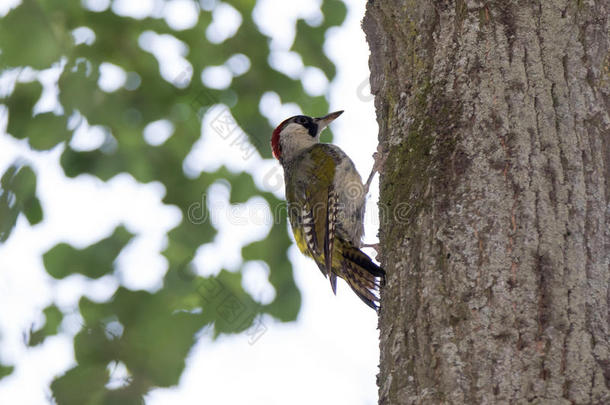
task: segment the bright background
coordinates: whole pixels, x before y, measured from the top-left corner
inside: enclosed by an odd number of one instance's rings
[[[77,275],[61,280],[52,279],[43,268],[41,255],[60,241],[83,247],[109,235],[117,224],[121,222],[138,234],[116,261],[122,284],[135,289],[158,289],[167,267],[160,254],[165,233],[178,223],[180,217],[174,208],[161,203],[163,188],[158,184],[139,185],[130,175],[120,175],[105,183],[92,176],[65,177],[59,164],[60,146],[48,152],[32,152],[23,142],[6,135],[7,113],[0,108],[0,173],[7,169],[17,155],[32,162],[38,176],[38,194],[45,212],[44,222],[32,227],[22,216],[8,242],[0,247],[0,360],[16,366],[13,373],[0,381],[0,404],[51,404],[49,383],[75,363],[71,339],[81,326],[79,313],[64,317],[61,334],[50,337],[40,346],[27,348],[23,332],[45,323],[41,310],[54,301],[61,308],[74,308],[82,294],[99,301],[109,299],[118,286],[116,278],[109,276],[93,281]],[[336,298],[313,262],[303,257],[293,244],[290,251],[297,283],[303,297],[302,306],[297,322],[284,324],[267,317],[262,319],[266,332],[252,344],[246,334],[222,336],[214,342],[205,332],[192,350],[179,385],[174,388],[153,390],[146,398],[147,404],[369,404],[377,403],[376,377],[379,352],[376,315],[340,281]],[[303,67],[287,52],[278,52],[278,63],[293,74],[302,74],[305,86],[313,92],[325,92],[329,86],[331,110],[345,109],[345,113],[332,125],[336,143],[350,155],[365,180],[373,163],[371,156],[376,149],[377,135],[373,100],[368,88],[368,47],[360,27],[365,1],[347,0],[349,11],[344,25],[328,34],[323,48],[338,68],[337,78],[329,85],[315,71],[302,73]],[[196,260],[205,260],[211,275],[223,268],[236,270],[241,262],[240,247],[270,229],[258,216],[261,207],[254,200],[235,208],[229,205],[227,187],[217,184],[212,202],[212,220],[219,231],[214,242],[201,249]],[[216,168],[223,164],[231,169],[249,171],[258,185],[283,196],[279,166],[276,161],[263,159],[256,153],[244,161],[242,152],[218,136],[206,136],[204,144],[194,148],[185,165],[197,171]],[[299,17],[317,18],[319,1],[260,0],[256,8],[257,22],[272,39],[279,50],[289,48],[294,34],[293,22]],[[261,265],[245,270],[248,290],[264,301],[274,294]],[[261,105],[273,125],[301,110],[270,98]],[[376,206],[378,196],[376,180],[370,194],[366,218],[366,242],[375,242],[378,225]],[[125,0],[116,2],[122,13],[138,15],[154,5],[154,0],[137,2]],[[219,17],[219,31],[240,23],[229,11]],[[188,24],[188,10],[177,7],[171,17],[178,24]],[[168,70],[180,71],[179,63],[168,44],[166,55]],[[111,383],[120,387],[124,372],[119,365],[113,370]],[[95,130],[85,132],[72,142],[95,142]],[[19,1],[0,0],[0,17]],[[208,72],[207,80],[222,80],[222,72]],[[109,87],[118,79],[109,72],[106,78]],[[203,133],[211,130],[204,120]]]

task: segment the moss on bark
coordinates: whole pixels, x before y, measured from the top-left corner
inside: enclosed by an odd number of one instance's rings
[[[610,169],[610,133],[607,30],[609,10],[607,2],[552,1],[536,3],[466,0],[425,2],[390,0],[369,2],[363,26],[371,49],[371,81],[380,129],[380,143],[388,156],[380,184],[382,262],[389,275],[382,299],[381,328],[380,404],[533,402],[548,403],[610,403],[610,329],[608,319],[610,244]]]

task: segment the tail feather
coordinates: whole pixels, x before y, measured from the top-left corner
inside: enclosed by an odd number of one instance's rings
[[[342,251],[343,259],[341,263],[342,276],[360,299],[373,309],[378,310],[380,299],[380,286],[385,282],[385,271],[379,266],[374,263],[369,256],[354,246],[353,247],[344,242],[341,244],[346,245]]]
[[[345,249],[344,256],[345,258],[361,267],[374,276],[385,280],[385,271],[379,266],[372,262],[371,258],[359,249],[353,246],[348,247],[350,248]]]
[[[377,310],[378,308],[379,297],[377,296],[375,287],[372,287],[370,281],[360,275],[352,263],[345,261],[343,263],[343,268],[344,278],[352,289],[360,299],[373,309]]]

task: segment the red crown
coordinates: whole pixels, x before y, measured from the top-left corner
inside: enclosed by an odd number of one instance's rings
[[[280,134],[280,133],[286,124],[290,119],[291,118],[289,118],[285,120],[280,124],[279,124],[273,132],[271,139],[271,143],[272,151],[274,157],[279,160],[280,158],[281,150],[279,142]]]

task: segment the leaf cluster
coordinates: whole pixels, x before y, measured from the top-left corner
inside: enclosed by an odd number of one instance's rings
[[[153,387],[167,387],[178,383],[187,355],[203,329],[212,328],[214,335],[246,331],[264,313],[284,322],[294,320],[299,312],[300,297],[286,252],[290,244],[285,218],[275,221],[266,238],[242,247],[243,261],[264,261],[270,269],[269,280],[276,292],[275,300],[263,305],[243,289],[241,272],[222,271],[215,277],[199,277],[191,262],[200,246],[213,241],[217,231],[209,221],[189,221],[189,207],[200,200],[212,184],[222,179],[231,185],[231,203],[239,203],[260,195],[272,208],[281,203],[273,193],[260,190],[249,173],[234,173],[224,167],[192,177],[184,173],[184,160],[202,136],[220,136],[209,128],[202,128],[202,116],[214,106],[224,105],[262,158],[271,158],[268,142],[272,127],[258,109],[263,95],[270,91],[277,93],[283,103],[295,103],[312,115],[328,112],[327,97],[308,95],[299,79],[288,76],[270,67],[270,39],[253,20],[254,1],[238,0],[229,3],[243,18],[236,34],[220,43],[211,42],[205,34],[214,20],[212,2],[193,2],[198,15],[194,27],[178,30],[171,27],[161,11],[141,19],[118,15],[110,8],[96,12],[84,6],[87,2],[56,0],[25,0],[0,20],[0,76],[13,75],[15,88],[0,93],[0,104],[8,114],[7,133],[37,152],[61,148],[60,165],[70,179],[87,173],[105,181],[126,172],[141,183],[160,182],[167,190],[162,203],[179,207],[183,220],[167,234],[167,244],[162,253],[169,266],[159,291],[133,291],[121,285],[108,302],[95,302],[83,296],[76,309],[84,323],[74,339],[76,365],[52,382],[51,389],[58,404],[135,404]],[[135,236],[120,224],[109,237],[82,249],[60,242],[42,256],[45,269],[53,279],[62,280],[77,274],[92,279],[116,275],[115,260]],[[33,225],[43,221],[43,206],[38,199],[35,166],[20,158],[0,178],[0,242],[8,240],[20,213]],[[305,65],[320,68],[331,81],[336,68],[321,50],[327,29],[342,24],[347,10],[340,0],[325,0],[322,5],[323,22],[316,27],[298,19],[292,50],[300,54]],[[163,70],[163,61],[154,54],[155,41],[147,45],[150,38],[169,38],[181,44],[189,68],[170,78]],[[250,61],[248,71],[233,73],[228,88],[208,87],[198,77],[206,67],[225,66],[235,54]],[[29,334],[29,346],[42,345],[47,337],[59,333],[66,310],[53,303],[44,310],[45,324]],[[37,106],[46,90],[40,78],[42,71],[57,71],[57,109],[41,112]],[[101,128],[105,138],[96,147],[85,150],[74,145],[74,133],[84,123]],[[149,124],[163,120],[170,123],[174,132],[161,144],[151,145],[142,135]],[[125,79],[119,88],[109,92],[99,85],[105,64],[111,64],[123,71]],[[123,363],[130,374],[120,389],[108,389],[113,364]],[[13,367],[0,365],[0,378],[11,373]],[[78,40],[77,32],[94,34],[91,40]]]

